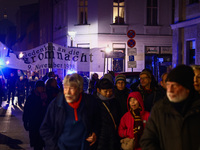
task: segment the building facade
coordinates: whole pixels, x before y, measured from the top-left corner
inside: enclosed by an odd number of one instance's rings
[[[172,32],[170,25],[173,20],[173,0],[168,1],[160,0],[106,0],[68,0],[66,5],[67,7],[67,33],[75,33],[73,36],[67,34],[67,46],[96,48],[109,48],[113,51],[125,53],[125,57],[121,58],[107,58],[105,64],[105,73],[109,70],[116,72],[123,72],[140,71],[145,68],[148,68],[152,70],[155,76],[160,76],[161,73],[166,71],[171,64],[172,47]],[[135,36],[132,41],[127,35],[131,29],[135,31]],[[136,51],[132,54],[128,53],[131,51]],[[132,61],[136,61],[136,66]]]
[[[172,61],[173,67],[174,67],[179,64],[184,64],[191,65],[196,64],[200,65],[200,14],[200,1],[198,0],[176,0],[175,3],[175,18],[174,16],[175,22],[171,26],[171,27],[173,31],[173,57]]]

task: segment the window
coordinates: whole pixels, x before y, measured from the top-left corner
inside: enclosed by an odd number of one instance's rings
[[[78,15],[79,19],[79,24],[87,24],[88,22],[88,18],[87,20],[88,14],[88,0],[79,0],[79,17]]]
[[[124,72],[125,70],[125,57],[121,57],[123,58],[113,58],[113,63],[112,61],[113,65],[112,68],[113,66],[113,71],[116,72]],[[126,45],[123,43],[113,43],[113,50],[114,52],[118,52],[125,53]]]
[[[157,9],[158,11],[157,4],[157,0],[147,0],[147,25],[152,26],[158,25],[157,24]]]
[[[188,53],[187,57],[187,61],[188,63],[186,64],[191,65],[195,64],[195,56],[196,42],[195,40],[190,40],[192,41],[187,41],[187,55]]]
[[[124,24],[125,23],[124,18],[125,4],[124,0],[114,0],[113,3],[113,24]]]
[[[200,1],[198,0],[189,0],[189,4],[198,3]]]

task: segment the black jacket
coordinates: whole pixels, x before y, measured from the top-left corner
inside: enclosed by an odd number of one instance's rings
[[[120,111],[120,107],[119,104],[115,98],[108,100],[102,100],[98,99],[99,107],[100,107],[101,117],[101,121],[100,134],[97,143],[97,150],[119,150],[120,148],[120,143],[118,134],[117,130],[118,131],[115,127],[112,119],[109,113],[106,108],[103,104],[102,102],[106,103],[105,104],[109,109],[111,113],[112,114],[115,121],[115,123],[118,129],[118,127],[121,115]]]
[[[156,103],[152,109],[150,117],[147,123],[142,137],[140,142],[142,149],[143,150],[199,150],[200,146],[200,96],[197,94],[195,94],[190,96],[187,102],[184,106],[181,111],[181,113],[177,111],[170,101],[169,101],[167,97],[164,98]]]

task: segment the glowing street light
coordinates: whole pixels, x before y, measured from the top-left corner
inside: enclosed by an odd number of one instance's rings
[[[22,58],[23,57],[23,53],[21,52],[20,51],[19,58]]]
[[[75,38],[76,32],[72,31],[68,31],[68,34],[70,38],[71,42],[71,47],[73,47],[73,41]]]

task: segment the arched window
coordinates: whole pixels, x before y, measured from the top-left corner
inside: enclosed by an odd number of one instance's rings
[[[113,24],[124,24],[125,23],[124,18],[125,7],[125,3],[124,0],[113,0]]]

